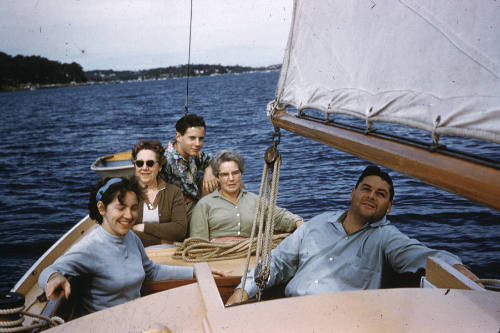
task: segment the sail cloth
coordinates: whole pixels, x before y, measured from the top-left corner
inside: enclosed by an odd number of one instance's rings
[[[289,38],[276,94],[276,101],[280,108],[291,105],[299,110],[316,109],[329,113],[342,113],[366,120],[368,127],[374,122],[392,122],[422,129],[438,135],[442,134],[472,137],[500,143],[500,2],[483,0],[414,0],[296,0]]]

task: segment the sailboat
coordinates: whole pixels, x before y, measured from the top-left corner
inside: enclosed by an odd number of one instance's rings
[[[500,211],[500,168],[496,162],[450,150],[440,144],[441,137],[447,135],[478,139],[500,144],[500,25],[500,7],[493,2],[478,2],[390,0],[381,1],[296,0],[288,42],[274,101],[269,103],[267,112],[274,126],[324,143],[491,207]],[[422,288],[365,290],[269,300],[225,307],[220,285],[212,277],[207,263],[195,264],[197,280],[173,287],[149,285],[149,291],[164,290],[118,306],[91,314],[55,327],[51,331],[139,331],[210,332],[312,331],[316,332],[349,331],[364,332],[368,331],[409,332],[417,331],[470,332],[497,332],[500,325],[500,293],[485,290],[443,262],[429,257]],[[40,292],[36,284],[38,273],[93,226],[87,217],[71,230],[33,266],[14,288],[41,309],[45,303],[34,299]],[[377,125],[387,123],[416,128],[428,133],[429,143],[406,139],[380,130]]]

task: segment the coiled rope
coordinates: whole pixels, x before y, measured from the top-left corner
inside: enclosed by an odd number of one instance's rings
[[[62,318],[56,316],[52,317],[52,318],[24,311],[25,305],[16,308],[4,309],[0,309],[0,316],[14,316],[18,314],[19,318],[15,320],[0,321],[0,333],[9,332],[17,332],[28,331],[36,328],[40,328],[48,325],[52,327],[65,323]],[[43,320],[44,322],[35,322],[31,325],[27,326],[20,326],[24,321],[24,316],[28,316],[37,318]]]
[[[251,239],[244,239],[218,243],[205,240],[205,239],[193,237],[187,239],[183,242],[178,242],[174,244],[179,246],[173,254],[173,259],[181,259],[187,262],[197,262],[214,261],[236,259],[246,257]],[[285,233],[272,236],[272,248],[276,247],[281,241],[289,235],[288,233]],[[252,240],[251,253],[255,254],[257,246],[256,245],[256,240]]]

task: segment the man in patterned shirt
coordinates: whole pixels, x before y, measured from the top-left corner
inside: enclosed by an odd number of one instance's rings
[[[189,222],[192,209],[198,200],[204,195],[212,192],[218,187],[218,180],[213,174],[210,165],[212,156],[201,151],[204,141],[206,126],[203,118],[194,114],[188,114],[177,121],[176,126],[176,140],[173,142],[169,142],[165,152],[167,163],[159,175],[168,183],[176,185],[182,190],[186,203],[187,218]]]

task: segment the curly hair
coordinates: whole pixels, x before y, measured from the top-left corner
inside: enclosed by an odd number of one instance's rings
[[[137,198],[139,198],[140,190],[138,185],[134,178],[112,178],[108,177],[100,181],[90,192],[88,207],[89,211],[89,216],[99,224],[102,224],[103,218],[99,212],[97,206],[97,201],[102,201],[105,207],[117,197],[119,202],[123,204],[123,200],[127,192],[132,192],[136,194]],[[107,182],[111,183],[106,188]],[[99,200],[98,199],[98,191],[99,195]]]
[[[165,153],[165,149],[162,145],[160,141],[156,140],[141,140],[133,146],[132,153],[132,159],[134,162],[137,158],[138,153],[142,150],[150,150],[155,152],[157,160],[161,168],[165,166],[167,160],[164,154]]]

